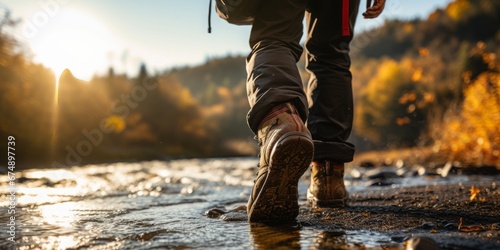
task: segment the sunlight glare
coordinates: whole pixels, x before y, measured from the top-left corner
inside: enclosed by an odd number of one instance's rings
[[[107,59],[109,54],[116,46],[108,30],[103,23],[89,15],[81,11],[74,9],[63,9],[54,18],[51,25],[46,27],[40,31],[40,35],[31,43],[34,54],[34,60],[45,65],[53,70],[57,78],[67,67],[78,78],[85,80],[89,80],[97,72],[104,72],[107,68],[109,63]]]
[[[55,79],[54,97],[53,104],[53,111],[51,123],[51,159],[54,159],[58,148],[57,141],[58,120],[59,118],[59,110],[58,106],[59,100],[59,80],[62,73],[62,69],[60,72],[57,71],[61,69],[59,69],[53,68]]]
[[[48,238],[48,242],[42,244],[43,249],[67,249],[76,247],[79,243],[75,237],[73,236],[51,236]]]
[[[66,202],[50,205],[40,206],[39,209],[44,221],[49,224],[59,226],[65,228],[71,228],[73,223],[78,219],[76,218],[77,214],[75,210],[77,209],[75,202]]]

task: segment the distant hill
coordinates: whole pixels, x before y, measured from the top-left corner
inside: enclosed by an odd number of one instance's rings
[[[419,48],[424,47],[434,53],[438,53],[446,58],[448,54],[455,54],[462,43],[475,43],[479,41],[488,42],[496,42],[498,47],[500,23],[500,1],[492,0],[455,0],[449,4],[446,8],[436,10],[425,19],[417,19],[408,21],[394,20],[388,20],[380,27],[373,30],[364,32],[360,34],[354,39],[353,44],[357,56],[372,58],[390,57],[395,58],[399,58],[405,55],[417,56]]]
[[[201,105],[212,105],[219,102],[217,94],[217,87],[224,87],[230,89],[236,89],[244,88],[246,80],[245,57],[241,56],[231,56],[227,57],[212,59],[204,64],[197,66],[172,70],[166,74],[176,78],[185,87],[189,89],[194,97],[199,101]]]
[[[91,82],[78,81],[67,70],[61,79],[57,106],[55,106],[54,76],[50,70],[32,62],[19,44],[6,30],[17,23],[5,16],[0,22],[0,108],[0,135],[15,135],[20,146],[15,150],[21,155],[30,155],[24,162],[44,164],[55,159],[62,163],[84,164],[92,162],[197,157],[256,155],[257,147],[245,119],[249,107],[246,95],[246,79],[245,56],[232,56],[212,59],[201,65],[167,70],[162,74],[148,75],[146,65],[142,65],[139,76],[131,78],[124,75],[116,75],[111,68],[108,75],[95,77]],[[355,124],[351,139],[359,151],[377,149],[423,146],[452,143],[443,139],[443,130],[462,132],[461,124],[468,124],[472,134],[446,137],[471,139],[461,149],[474,149],[476,159],[485,159],[481,154],[498,154],[498,125],[474,127],[487,117],[500,117],[494,110],[500,110],[500,87],[494,79],[499,70],[500,48],[500,1],[486,0],[455,0],[445,8],[434,11],[428,18],[405,21],[391,19],[379,28],[358,34],[351,45],[353,82],[355,105]],[[307,80],[303,60],[298,63],[304,84]],[[449,151],[456,155],[461,154],[452,147]],[[482,102],[488,102],[488,108],[481,107]],[[81,159],[76,159],[74,151],[78,153]],[[473,143],[481,144],[479,150]],[[473,93],[483,93],[481,97]]]

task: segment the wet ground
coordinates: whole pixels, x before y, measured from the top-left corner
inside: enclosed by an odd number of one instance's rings
[[[370,164],[347,168],[346,182],[350,195],[349,206],[345,208],[323,209],[310,209],[304,201],[308,183],[307,172],[299,185],[301,212],[296,222],[285,225],[248,225],[244,208],[256,171],[257,158],[233,158],[229,159],[202,159],[97,165],[78,167],[69,169],[27,170],[17,172],[15,181],[17,204],[15,208],[15,237],[10,239],[8,224],[12,222],[9,208],[8,177],[6,172],[1,173],[0,186],[2,190],[0,215],[1,249],[239,249],[404,249],[406,240],[416,236],[423,240],[430,239],[432,245],[445,249],[500,249],[500,173],[495,168],[487,167],[471,170],[463,169],[451,164],[429,167],[415,165],[407,166],[402,161],[383,167],[374,167]]]

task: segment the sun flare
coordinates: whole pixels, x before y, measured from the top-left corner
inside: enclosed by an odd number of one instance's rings
[[[104,72],[109,65],[108,55],[116,45],[111,36],[109,31],[103,23],[84,12],[74,9],[62,9],[51,21],[47,26],[42,28],[31,43],[35,61],[39,62],[52,69],[58,78],[65,68],[70,69],[75,76],[81,79],[88,80],[97,72]]]

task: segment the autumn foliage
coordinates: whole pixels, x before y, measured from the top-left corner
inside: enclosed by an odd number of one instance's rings
[[[14,135],[19,145],[16,149],[29,166],[49,166],[54,161],[67,163],[69,151],[80,151],[81,160],[71,156],[69,163],[76,165],[106,161],[161,159],[179,157],[206,157],[256,155],[256,143],[244,119],[249,107],[246,96],[245,56],[231,56],[209,60],[203,65],[170,69],[152,74],[148,73],[146,65],[141,65],[137,77],[115,72],[112,67],[106,75],[95,76],[90,82],[79,81],[68,70],[61,76],[57,105],[54,104],[56,76],[48,69],[31,61],[27,50],[8,31],[17,24],[6,11],[5,17],[0,17],[0,136]],[[446,8],[435,10],[427,19],[401,20],[387,20],[382,26],[357,34],[351,45],[351,54],[355,108],[354,127],[350,141],[354,143],[358,151],[424,146],[452,161],[459,161],[469,164],[500,165],[500,77],[498,64],[500,52],[500,1],[482,0],[454,0]],[[302,60],[299,64],[304,83],[308,80]]]
[[[477,57],[481,59],[480,62],[487,70],[470,79],[474,74],[470,69],[465,71],[463,75],[464,81],[466,85],[463,91],[464,100],[460,109],[456,113],[450,112],[445,118],[440,128],[441,132],[435,143],[436,149],[440,154],[448,155],[451,160],[458,160],[465,163],[476,165],[487,164],[500,166],[500,74],[496,65],[496,54],[484,51],[484,43],[479,43],[472,52],[471,58]]]

